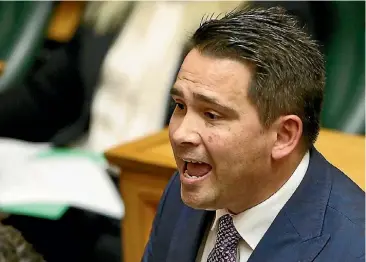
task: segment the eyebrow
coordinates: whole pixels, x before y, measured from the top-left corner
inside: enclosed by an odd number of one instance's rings
[[[239,118],[239,114],[232,108],[228,106],[220,104],[220,103],[216,98],[197,93],[194,92],[193,95],[194,99],[198,100],[205,103],[213,105],[223,111],[234,116],[235,118]],[[170,91],[170,95],[172,96],[176,96],[184,98],[184,96],[183,92],[175,87],[173,87]]]

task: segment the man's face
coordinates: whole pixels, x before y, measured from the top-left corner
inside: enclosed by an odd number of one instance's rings
[[[184,202],[193,208],[210,209],[226,208],[234,212],[244,203],[252,201],[258,187],[265,186],[266,178],[271,162],[270,134],[262,127],[255,109],[250,103],[247,97],[247,93],[251,79],[251,69],[240,62],[229,59],[221,59],[203,55],[198,51],[193,49],[184,60],[172,91],[172,96],[177,105],[170,121],[169,130],[170,139],[181,180],[181,195]]]

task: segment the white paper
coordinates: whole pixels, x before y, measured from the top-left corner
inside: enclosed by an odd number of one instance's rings
[[[116,188],[102,166],[97,164],[88,158],[73,156],[55,156],[38,158],[35,156],[49,146],[37,144],[33,145],[25,142],[22,148],[22,142],[0,139],[0,205],[9,205],[42,203],[47,204],[66,204],[72,206],[97,212],[120,219],[124,216],[124,207],[123,202]]]
[[[35,156],[38,153],[50,149],[49,143],[35,143],[27,142],[19,140],[6,138],[0,138],[0,176],[2,171],[8,168],[12,168],[14,166],[18,165],[27,160],[31,157]],[[1,184],[0,187],[1,189]]]

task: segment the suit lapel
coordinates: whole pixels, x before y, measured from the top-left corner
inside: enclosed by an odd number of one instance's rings
[[[271,226],[252,254],[248,262],[265,262],[269,261],[274,262],[281,262],[285,261],[294,262],[311,262],[323,248],[329,239],[330,235],[322,235],[309,239],[305,239],[300,236],[288,218],[282,213],[278,218],[278,220]]]
[[[191,262],[195,261],[197,254],[199,248],[206,229],[208,225],[212,220],[215,213],[207,211],[201,210],[197,210],[184,206],[179,219],[176,227],[173,233],[172,239],[168,253],[167,260],[165,261],[186,262]]]
[[[329,172],[328,164],[324,158],[313,148],[310,153],[310,161],[308,169],[304,178],[300,185],[283,209],[280,212],[253,252],[248,262],[260,262],[270,261],[272,262],[293,261],[312,262],[329,240],[329,235],[322,234],[322,230],[326,208],[330,194],[332,182]]]

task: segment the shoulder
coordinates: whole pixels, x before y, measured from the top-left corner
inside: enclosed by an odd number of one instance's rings
[[[166,187],[162,196],[161,201],[164,201],[162,209],[163,207],[165,210],[166,205],[173,205],[178,203],[176,202],[181,202],[180,191],[180,185],[179,172],[175,172],[177,173],[174,173]]]
[[[166,252],[169,248],[171,238],[173,234],[181,209],[183,208],[183,204],[180,197],[180,185],[179,174],[177,171],[171,178],[168,184],[165,189],[163,194],[160,200],[154,220],[148,244],[146,245],[144,256],[142,261],[166,261]]]
[[[156,220],[157,228],[156,226],[157,233],[164,231],[164,235],[173,230],[175,223],[178,219],[180,212],[184,206],[180,196],[180,183],[179,174],[177,171],[171,178],[168,184],[165,189],[160,201],[156,215],[155,219]]]
[[[347,257],[348,262],[363,256],[365,252],[365,192],[360,188],[346,175],[335,167],[331,166],[330,170],[333,181],[328,203],[326,209],[324,223],[324,232],[330,234],[330,246],[332,246],[335,253],[340,253],[338,255]]]
[[[347,221],[357,227],[358,226],[364,227],[365,223],[365,192],[357,185],[346,175],[342,172],[336,168],[332,166],[330,170],[333,180],[332,187],[327,207],[333,211],[329,213],[329,215],[338,217],[343,220]]]
[[[168,184],[165,189],[162,197],[161,198],[157,214],[160,220],[160,224],[168,225],[166,224],[173,224],[178,218],[178,216],[184,205],[181,199],[180,188],[181,188],[179,174],[177,171],[171,178]]]

